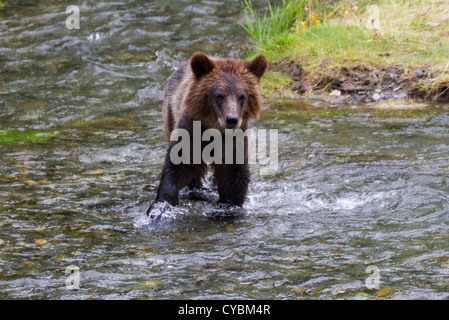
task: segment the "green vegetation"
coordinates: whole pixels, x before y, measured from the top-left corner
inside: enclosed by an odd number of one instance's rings
[[[6,145],[26,143],[42,143],[59,134],[59,132],[52,130],[40,130],[28,129],[24,130],[16,129],[12,129],[4,130],[0,129],[0,145]]]
[[[438,95],[449,89],[449,3],[445,0],[381,0],[374,2],[375,6],[371,6],[368,1],[347,1],[343,2],[327,1],[293,1],[284,0],[281,5],[270,8],[264,16],[254,11],[250,1],[244,1],[246,8],[246,24],[245,28],[254,40],[255,50],[252,55],[264,53],[273,66],[286,61],[299,63],[304,70],[304,75],[309,76],[313,85],[327,77],[329,72],[362,65],[378,67],[385,66],[397,66],[401,68],[403,77],[413,78],[417,70],[424,70],[425,76],[413,82],[413,86],[417,89]],[[270,87],[274,86],[268,82],[277,77],[268,76],[265,82]],[[280,20],[286,21],[282,28],[276,26]],[[301,6],[293,11],[290,6]],[[286,71],[274,68],[277,72]],[[294,16],[289,12],[297,12]]]
[[[319,12],[324,12],[325,5],[325,1],[321,0],[308,1],[304,0],[282,0],[282,4],[276,4],[272,7],[269,3],[268,11],[262,14],[254,10],[251,0],[243,0],[245,7],[245,24],[243,27],[255,41],[254,42],[259,49],[270,50],[288,44],[289,34],[291,30],[299,30],[300,26],[305,27],[308,21],[312,23],[319,24]],[[311,16],[312,9],[314,13]]]
[[[269,5],[269,10],[263,16],[255,11],[250,0],[243,0],[246,8],[245,15],[246,25],[243,26],[249,34],[260,42],[260,46],[266,48],[272,48],[273,39],[278,42],[281,37],[289,30],[298,19],[305,18],[304,4],[305,0],[282,0],[282,4]]]
[[[7,2],[5,1],[0,1],[0,10],[2,10],[7,6]]]

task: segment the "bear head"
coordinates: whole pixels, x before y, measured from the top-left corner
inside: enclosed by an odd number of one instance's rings
[[[244,62],[234,59],[229,59],[211,58],[202,53],[195,53],[190,60],[190,66],[192,70],[194,80],[190,87],[185,100],[187,111],[192,119],[199,120],[206,124],[209,127],[218,128],[221,132],[225,129],[233,129],[242,127],[248,127],[250,119],[257,119],[260,113],[262,106],[262,99],[260,89],[260,80],[267,67],[267,61],[264,55],[260,55],[252,60]]]

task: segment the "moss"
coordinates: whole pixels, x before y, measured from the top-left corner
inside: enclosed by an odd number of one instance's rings
[[[276,71],[268,71],[262,78],[261,84],[262,88],[262,92],[264,96],[268,96],[274,93],[283,97],[291,93],[291,91],[287,89],[291,85],[291,80],[289,76],[282,72]]]
[[[40,130],[28,129],[24,130],[16,129],[0,129],[0,145],[9,145],[27,143],[43,143],[56,136],[60,133],[54,130]]]

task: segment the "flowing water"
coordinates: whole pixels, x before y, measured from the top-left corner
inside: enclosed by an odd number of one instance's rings
[[[449,299],[449,143],[449,106],[401,102],[372,105],[353,105],[331,108],[319,101],[294,100],[266,102],[256,128],[279,129],[279,170],[273,175],[258,175],[258,166],[252,167],[252,180],[243,216],[233,219],[210,219],[214,204],[182,199],[180,205],[158,222],[146,218],[145,211],[156,193],[166,145],[162,136],[161,106],[165,81],[177,66],[197,51],[223,56],[244,57],[250,41],[240,25],[244,20],[241,1],[84,1],[80,8],[80,29],[66,29],[66,1],[42,1],[18,0],[0,13],[0,298],[55,299],[175,299],[188,298],[299,299]],[[266,1],[255,1],[260,9]]]

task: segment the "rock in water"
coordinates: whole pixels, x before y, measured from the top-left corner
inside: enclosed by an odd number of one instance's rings
[[[377,101],[381,99],[381,96],[377,93],[376,93],[372,95],[372,99],[375,101]]]
[[[360,101],[364,103],[372,102],[373,100],[369,95],[365,95],[367,96],[362,97]]]

